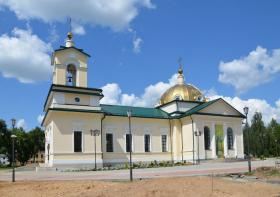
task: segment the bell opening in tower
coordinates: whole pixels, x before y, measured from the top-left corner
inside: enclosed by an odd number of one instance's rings
[[[69,86],[76,86],[76,69],[75,65],[71,64],[70,63],[67,67],[67,77],[66,81],[67,80],[66,84]]]

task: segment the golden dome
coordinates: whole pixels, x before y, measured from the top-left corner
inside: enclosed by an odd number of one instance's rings
[[[204,100],[203,94],[201,93],[199,89],[189,84],[177,84],[170,88],[164,93],[160,99],[160,105],[170,102],[174,100],[191,101],[200,101]]]
[[[184,80],[183,69],[181,64],[178,72],[177,80],[178,80],[177,84],[170,88],[161,96],[159,104],[161,105],[165,104],[174,100],[189,101],[205,101],[205,99],[203,95],[198,88],[194,87],[194,86],[189,84],[185,84]]]

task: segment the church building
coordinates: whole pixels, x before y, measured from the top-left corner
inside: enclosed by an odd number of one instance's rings
[[[96,155],[97,166],[102,166],[129,163],[129,153],[132,149],[132,162],[170,161],[175,162],[195,162],[199,159],[204,160],[222,158],[244,158],[242,123],[245,116],[221,98],[210,101],[206,99],[198,88],[192,85],[185,83],[183,69],[179,67],[177,84],[167,90],[161,97],[157,106],[153,107],[142,107],[100,104],[103,97],[102,89],[88,87],[88,66],[87,62],[90,57],[83,49],[76,48],[73,41],[73,36],[70,31],[67,36],[66,44],[53,52],[51,63],[53,67],[53,80],[44,105],[45,116],[41,124],[45,129],[45,165],[49,167],[64,165],[77,166],[90,166],[94,165]],[[92,136],[93,131],[100,135]],[[131,128],[132,135],[128,134]]]

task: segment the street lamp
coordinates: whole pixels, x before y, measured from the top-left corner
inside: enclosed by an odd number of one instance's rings
[[[197,138],[198,149],[197,147],[198,150],[197,157],[198,158],[197,163],[198,165],[200,163],[199,152],[199,136],[201,136],[201,131],[195,131],[195,135]]]
[[[96,129],[94,130],[90,130],[91,134],[91,136],[94,136],[94,139],[95,143],[94,141],[95,155],[95,171],[97,169],[96,158],[96,136],[99,136],[100,134],[100,130]]]
[[[15,161],[15,157],[14,159],[15,155],[15,151],[14,144],[15,139],[17,136],[13,134],[12,136],[11,134],[12,142],[12,169],[13,167],[12,172],[12,182],[15,182],[15,163],[14,165]],[[11,120],[12,124],[12,126],[13,132],[16,124],[16,119],[12,118]]]
[[[130,150],[130,181],[133,181],[132,166],[132,139],[131,124],[131,119],[132,113],[130,108],[127,112],[127,114],[129,122],[129,136],[130,148],[129,152]]]
[[[248,162],[248,171],[251,172],[251,163],[250,148],[250,135],[248,125],[248,118],[247,118],[249,110],[249,107],[244,107],[244,113],[246,117],[246,121],[247,137],[247,146]]]

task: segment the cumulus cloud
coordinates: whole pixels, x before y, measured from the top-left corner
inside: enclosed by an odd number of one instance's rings
[[[79,24],[75,23],[73,23],[72,26],[72,30],[74,34],[81,35],[85,35],[86,33],[86,32],[83,26]]]
[[[139,9],[144,8],[151,9],[155,7],[150,0],[89,0],[85,1],[69,0],[26,0],[22,1],[16,0],[0,0],[0,5],[8,7],[12,11],[16,14],[19,19],[38,19],[42,20],[46,22],[57,22],[55,21],[64,22],[67,17],[71,17],[76,23],[83,24],[99,25],[104,27],[108,27],[116,31],[119,31],[128,28],[131,21],[138,15]]]
[[[114,83],[108,84],[102,87],[103,91],[104,97],[101,101],[101,103],[106,104],[117,104],[135,106],[139,106],[152,107],[157,104],[159,100],[161,95],[170,87],[177,83],[177,74],[174,74],[169,80],[168,82],[159,82],[155,84],[149,86],[145,88],[144,92],[141,96],[137,96],[133,94],[122,93],[122,91],[118,84]]]
[[[48,54],[52,51],[51,44],[46,43],[37,36],[32,34],[31,30],[26,30],[15,28],[10,35],[4,34],[0,36],[0,71],[4,77],[9,78],[15,78],[23,83],[31,83],[48,80],[51,74],[50,57]]]
[[[19,119],[16,123],[16,127],[19,128],[27,129],[26,128],[26,123],[24,119]]]
[[[153,107],[157,104],[159,100],[161,95],[170,87],[177,83],[177,74],[174,74],[169,80],[168,82],[159,82],[155,84],[149,86],[145,88],[144,92],[141,96],[137,96],[133,94],[122,93],[122,91],[119,85],[115,83],[108,84],[102,87],[103,91],[104,97],[101,101],[102,104],[115,104],[132,106]],[[253,99],[255,98],[245,100],[238,97],[230,97],[219,95],[215,89],[211,88],[212,89],[203,91],[204,95],[211,100],[219,98],[222,98],[242,113],[245,106],[249,106],[249,112],[248,117],[250,121],[255,112],[262,112],[264,123],[268,124],[271,120],[273,118],[280,122],[280,99],[276,101],[274,105],[269,104],[266,100],[260,99]]]
[[[255,50],[250,52],[248,56],[228,62],[220,62],[219,69],[220,72],[219,77],[219,81],[225,84],[229,84],[233,86],[238,94],[245,92],[252,88],[256,87],[260,85],[268,82],[274,77],[276,73],[280,72],[280,49],[275,49],[270,52],[266,49],[260,46],[258,46]]]
[[[211,94],[214,92],[211,90],[206,92],[205,91],[205,96],[209,98],[211,100],[219,98],[222,98],[242,113],[243,113],[243,109],[245,106],[249,107],[249,112],[248,117],[250,121],[251,119],[255,113],[256,112],[261,112],[263,117],[264,122],[267,124],[271,121],[272,118],[277,119],[275,120],[280,121],[280,98],[279,100],[275,102],[275,106],[269,104],[266,100],[262,99],[253,99],[255,98],[244,100],[238,97],[228,97],[216,94],[217,95]]]

